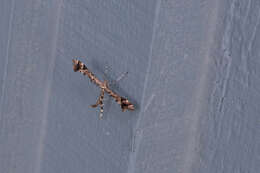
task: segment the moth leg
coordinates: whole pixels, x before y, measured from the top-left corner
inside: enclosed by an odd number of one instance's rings
[[[121,74],[117,79],[112,81],[110,85],[113,86],[114,86],[120,81],[125,78],[128,74],[128,72],[124,72],[126,73]]]
[[[116,79],[116,82],[118,82],[123,79],[127,76],[128,72],[126,72],[122,74]]]
[[[99,104],[100,106],[101,100],[100,102],[101,98],[102,92],[103,89],[102,89],[97,101],[94,105],[91,105],[92,108],[96,108]]]
[[[96,103],[97,104],[89,105],[93,108],[96,108],[100,103],[100,99],[99,97]]]
[[[104,102],[104,97],[105,89],[102,88],[101,91],[100,95],[96,103],[96,104],[90,106],[93,108],[98,107],[96,106],[100,105],[100,112],[99,119],[102,119],[103,118],[104,106],[103,100]]]
[[[104,68],[105,68],[103,72],[102,73],[102,78],[103,80],[108,79],[110,82],[112,80],[110,76],[108,74],[112,73],[111,72],[111,68],[106,61]]]
[[[100,101],[99,99],[100,103],[100,112],[99,119],[102,119],[103,118],[104,106],[104,102],[103,104],[104,97],[105,89],[102,89],[101,92],[100,97]]]

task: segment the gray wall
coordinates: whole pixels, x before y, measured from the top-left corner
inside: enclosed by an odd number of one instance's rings
[[[0,171],[4,173],[87,173],[169,173],[175,172],[186,173],[228,173],[257,173],[260,169],[260,104],[260,51],[258,47],[260,43],[260,1],[256,0],[206,0],[49,0],[1,0],[0,15]],[[111,86],[117,92],[133,101],[137,108],[135,112],[121,112],[119,105],[106,95],[103,121],[98,119],[99,109],[89,108],[97,100],[100,90],[84,76],[72,70],[72,58],[77,58],[84,62],[102,80],[114,81],[123,73],[128,72],[128,76]]]

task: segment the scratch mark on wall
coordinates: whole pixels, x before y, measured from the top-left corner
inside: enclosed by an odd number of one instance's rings
[[[257,16],[253,30],[251,36],[252,37],[249,37],[248,43],[243,46],[241,56],[241,61],[242,59],[241,65],[243,69],[243,73],[245,74],[245,81],[242,83],[247,87],[251,86],[250,85],[249,83],[250,69],[248,66],[248,63],[252,53],[252,48],[254,41],[256,37],[257,30],[259,26],[260,20],[260,12],[259,10]],[[245,23],[244,25],[245,29],[247,27]]]
[[[156,30],[158,26],[158,20],[160,12],[161,4],[161,0],[158,0],[155,6],[155,11],[154,18],[152,35],[152,39],[150,45],[148,56],[148,68],[147,66],[145,81],[143,90],[143,94],[141,102],[141,105],[144,105],[145,99],[145,95],[148,83],[149,72],[151,69],[152,54],[153,50],[154,43],[156,32]],[[129,156],[128,170],[126,171],[129,173],[133,173],[135,172],[136,164],[137,152],[132,152]],[[140,117],[137,120],[135,128],[134,126],[133,134],[134,132],[133,136],[137,135],[137,132],[140,127],[139,127],[141,124],[141,122],[144,117]],[[138,143],[135,142],[135,147],[137,151],[141,142],[141,138],[138,134],[139,138],[138,139]],[[143,111],[141,111],[140,114],[141,116],[143,113]],[[136,137],[132,137],[134,138]]]
[[[4,93],[6,86],[7,74],[9,59],[9,54],[12,37],[12,27],[14,12],[15,4],[15,0],[12,0],[11,10],[10,15],[8,30],[8,33],[7,48],[5,60],[3,79],[2,78],[3,83],[2,86],[1,91],[0,95],[1,93],[0,108],[1,108],[0,111],[0,118],[2,117],[3,111],[4,97]],[[1,127],[3,127],[2,125]]]
[[[151,104],[154,99],[156,95],[154,94],[152,94],[148,99],[148,100],[144,109],[144,112],[146,112],[146,111]]]
[[[233,29],[232,28],[234,24],[234,20],[235,6],[236,0],[232,0],[234,1],[231,4],[231,5],[229,13],[230,14],[228,18],[227,17],[227,22],[226,26],[222,43],[222,50],[224,50],[223,61],[223,62],[221,65],[222,70],[224,73],[223,75],[219,76],[220,78],[221,91],[221,95],[220,100],[218,104],[218,110],[219,112],[223,112],[223,105],[225,97],[226,97],[228,84],[230,78],[230,74],[232,63],[231,48],[232,46],[231,39],[233,32],[232,34]]]
[[[243,25],[245,25],[247,20],[248,20],[248,16],[251,10],[251,6],[252,0],[248,0],[247,6],[245,12],[246,10],[246,14],[244,18]]]

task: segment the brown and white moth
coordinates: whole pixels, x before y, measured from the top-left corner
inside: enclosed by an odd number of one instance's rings
[[[102,119],[103,115],[103,111],[104,103],[103,105],[104,96],[105,92],[113,98],[114,98],[116,102],[120,105],[123,112],[126,110],[128,110],[132,111],[135,109],[133,104],[127,99],[123,97],[122,97],[118,94],[110,89],[106,80],[103,82],[102,82],[87,68],[85,64],[80,61],[76,59],[73,59],[73,68],[74,72],[80,71],[83,75],[87,75],[93,83],[100,87],[101,91],[100,95],[96,103],[96,104],[90,106],[94,108],[100,105],[100,113],[99,118]]]

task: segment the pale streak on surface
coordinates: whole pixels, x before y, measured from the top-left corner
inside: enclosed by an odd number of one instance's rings
[[[7,73],[9,60],[9,52],[12,36],[12,26],[14,15],[15,0],[12,0],[11,10],[9,24],[8,29],[8,33],[7,48],[5,60],[4,71],[3,80],[2,78],[3,84],[1,85],[3,85],[1,90],[1,94],[0,109],[1,107],[0,114],[0,119],[1,119],[3,111],[4,97],[4,93],[6,86]]]
[[[55,66],[55,62],[56,58],[58,36],[59,28],[60,23],[59,23],[61,12],[61,8],[63,1],[64,0],[59,0],[61,1],[58,1],[56,13],[57,15],[55,24],[54,29],[54,37],[52,43],[52,48],[51,57],[52,57],[50,62],[48,79],[49,79],[47,84],[46,85],[44,104],[44,111],[42,115],[42,121],[39,139],[39,144],[38,144],[36,162],[35,171],[33,172],[40,173],[41,171],[41,165],[43,157],[44,149],[44,141],[46,136],[47,130],[47,117],[49,108],[49,104],[51,93],[51,87],[53,79],[53,74]]]
[[[186,113],[184,114],[191,114],[192,118],[192,122],[188,121],[187,121],[189,128],[189,137],[187,142],[187,146],[184,154],[184,158],[182,167],[181,172],[186,173],[194,172],[193,171],[193,166],[194,162],[198,161],[200,157],[197,151],[196,150],[199,145],[200,147],[200,143],[198,134],[200,134],[200,128],[199,126],[201,117],[205,108],[205,106],[203,102],[199,101],[200,100],[205,100],[207,96],[207,89],[209,82],[209,76],[206,74],[210,74],[210,65],[212,60],[211,55],[211,46],[214,45],[214,38],[216,30],[216,26],[218,17],[218,9],[220,6],[218,2],[215,2],[214,6],[216,7],[212,13],[212,15],[209,19],[209,29],[207,33],[206,32],[208,40],[205,42],[207,46],[207,50],[204,54],[203,63],[201,67],[199,82],[195,89],[194,88],[195,93],[192,97],[193,101],[192,107],[188,109]]]

